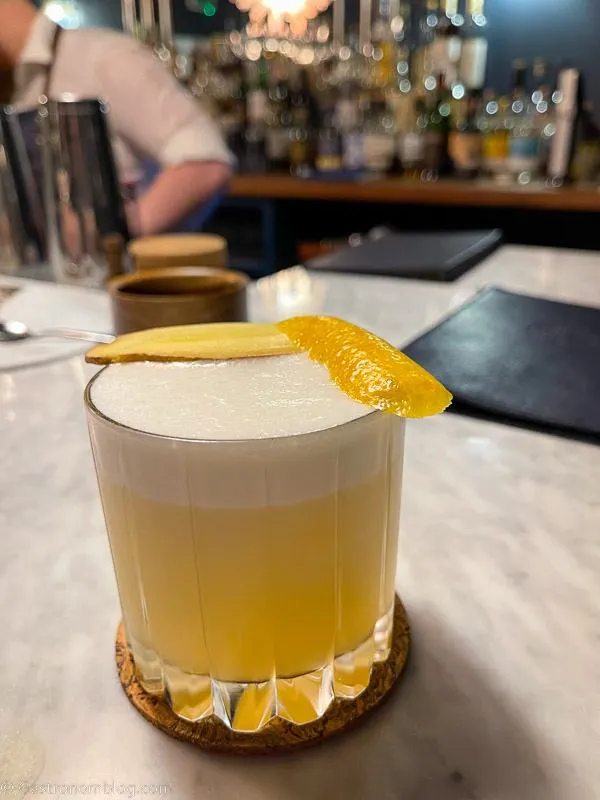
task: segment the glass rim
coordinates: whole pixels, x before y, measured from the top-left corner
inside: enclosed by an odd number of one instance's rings
[[[205,439],[158,434],[141,430],[117,421],[103,413],[94,403],[91,397],[92,386],[99,376],[111,365],[107,364],[100,369],[87,383],[84,393],[84,401],[87,411],[98,419],[110,425],[136,435],[158,440],[192,444],[221,445],[269,443],[287,440],[305,440],[309,437],[313,437],[360,423],[372,418],[374,414],[381,415],[388,413],[404,423],[406,418],[386,412],[382,409],[372,408],[363,415],[339,424],[313,431],[286,435],[256,438],[216,439]]]

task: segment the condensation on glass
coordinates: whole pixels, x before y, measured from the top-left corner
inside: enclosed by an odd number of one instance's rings
[[[93,451],[129,647],[145,690],[164,695],[176,714],[192,722],[214,714],[235,731],[258,731],[275,715],[300,725],[321,717],[335,697],[355,698],[368,687],[373,664],[389,657],[392,629],[404,439],[404,419],[377,411],[349,423],[315,433],[272,439],[210,442],[169,438],[138,432],[107,419],[92,406],[89,386],[86,399]]]

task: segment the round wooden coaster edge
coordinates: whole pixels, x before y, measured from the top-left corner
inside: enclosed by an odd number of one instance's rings
[[[374,665],[371,680],[367,689],[355,700],[336,699],[322,718],[306,725],[294,725],[278,718],[271,721],[266,727],[254,734],[241,734],[232,731],[214,717],[192,723],[177,717],[161,697],[149,694],[142,687],[136,675],[133,660],[126,642],[123,624],[118,625],[115,654],[119,680],[130,702],[147,721],[171,737],[190,743],[207,751],[240,755],[284,753],[317,744],[353,728],[362,721],[388,697],[405,667],[410,647],[410,627],[402,601],[397,596],[394,613],[394,628],[391,654],[386,662]]]

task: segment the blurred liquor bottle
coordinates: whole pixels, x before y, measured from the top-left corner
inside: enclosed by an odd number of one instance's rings
[[[449,136],[449,153],[452,163],[453,172],[457,177],[465,179],[474,179],[479,175],[482,164],[482,133],[479,127],[478,119],[480,104],[480,97],[475,94],[471,94],[468,99],[465,115],[452,120],[452,129]]]
[[[561,186],[571,178],[571,166],[574,158],[576,146],[576,132],[582,108],[582,100],[584,95],[582,77],[578,69],[566,67],[560,70],[554,95],[556,110],[556,129],[550,147],[547,172],[547,179],[551,186]]]
[[[448,151],[448,141],[451,125],[451,95],[445,83],[443,75],[438,75],[436,91],[429,93],[425,100],[424,151],[424,166],[422,178],[428,181],[436,180],[450,171],[450,165]]]
[[[384,89],[390,86],[396,77],[397,57],[397,45],[391,25],[389,0],[380,0],[371,31],[372,47],[371,51],[373,83],[375,87]]]
[[[340,132],[342,147],[342,164],[344,169],[353,172],[359,172],[363,170],[365,165],[364,140],[365,136],[364,123],[364,105],[360,100],[360,95],[357,84],[348,81],[341,87],[336,104],[336,123]]]
[[[531,103],[535,119],[534,123],[538,132],[540,152],[540,175],[546,177],[552,141],[552,139],[556,131],[555,105],[552,101],[551,79],[547,62],[543,59],[538,58],[533,62],[532,75],[533,86],[531,96]]]
[[[372,94],[367,107],[364,122],[364,163],[367,171],[375,174],[382,175],[390,171],[393,167],[396,151],[396,136],[394,116],[387,103],[383,92],[375,90]]]
[[[583,183],[596,183],[600,175],[600,129],[594,117],[594,108],[591,102],[587,101],[583,103],[576,130],[576,143],[571,172],[573,180]]]
[[[287,84],[278,76],[274,76],[274,80],[269,85],[269,110],[267,118],[266,139],[266,152],[269,170],[275,172],[288,172],[290,164],[289,156],[290,142],[290,133],[292,122],[289,93]]]
[[[256,62],[252,61],[247,64],[246,77],[247,82],[246,97],[246,123],[244,133],[244,142],[243,165],[245,171],[252,173],[261,173],[267,171],[266,134],[268,113],[269,111],[266,64],[263,58]]]
[[[291,174],[304,178],[309,177],[315,166],[316,135],[318,128],[318,106],[313,95],[307,70],[303,69],[292,74],[290,86],[290,99],[291,121],[289,157]]]
[[[499,178],[506,173],[506,164],[508,157],[509,127],[508,122],[510,115],[510,99],[506,97],[497,98],[493,90],[485,90],[479,117],[479,127],[482,132],[482,170],[484,175],[493,179]]]
[[[461,29],[462,43],[460,65],[461,79],[468,90],[484,89],[488,49],[488,42],[484,34],[487,23],[487,19],[485,15],[485,0],[466,0],[465,12],[463,16],[464,22]]]
[[[321,122],[317,137],[315,166],[317,171],[324,174],[338,172],[341,170],[343,162],[343,151],[341,134],[336,122],[335,108],[330,106],[323,109]]]
[[[424,98],[415,98],[415,113],[414,118],[409,128],[405,130],[399,139],[399,150],[400,162],[403,176],[409,179],[416,180],[420,179],[425,165],[425,139],[424,134],[427,124],[427,113]]]
[[[506,172],[510,178],[520,184],[525,185],[529,183],[534,179],[540,177],[542,164],[542,155],[540,133],[537,122],[536,109],[527,90],[528,65],[520,60],[513,64],[513,84],[511,108],[510,130],[508,146],[508,158],[506,164]]]

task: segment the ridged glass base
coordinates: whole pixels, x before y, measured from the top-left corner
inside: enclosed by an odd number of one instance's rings
[[[128,636],[127,641],[132,654],[136,669],[136,674],[141,684],[146,691],[151,694],[162,695],[165,689],[163,677],[163,672],[160,659],[156,652],[138,642],[135,638]]]
[[[394,606],[392,605],[387,613],[382,616],[377,622],[375,628],[373,637],[375,646],[374,661],[377,663],[385,662],[389,657],[393,638],[394,612]]]
[[[222,686],[213,684],[205,691],[206,683],[200,687],[188,682],[197,676],[185,676],[183,686],[171,680],[170,697],[166,691],[162,695],[150,694],[143,688],[122,623],[117,630],[115,655],[119,680],[129,701],[144,718],[166,734],[207,751],[243,754],[267,754],[288,752],[327,740],[354,726],[381,702],[392,689],[406,665],[410,647],[410,629],[405,610],[400,600],[396,597],[391,651],[386,661],[373,664],[368,687],[355,699],[335,698],[323,715],[306,724],[295,724],[277,714],[274,689],[279,696],[281,713],[292,712],[298,720],[298,709],[307,707],[298,703],[298,690],[304,703],[308,699],[309,713],[315,714],[315,700],[327,703],[327,697],[320,692],[313,693],[315,686],[322,688],[330,679],[309,680],[309,687],[282,679],[275,685],[270,681],[250,686],[227,686],[224,695]],[[216,712],[209,713],[201,705],[208,697],[212,704],[217,697],[221,710],[239,729],[252,728],[252,733],[240,732],[221,721]],[[172,703],[183,704],[183,714],[177,715],[172,710]],[[230,702],[234,688],[239,691]],[[262,724],[270,714],[270,724]],[[197,721],[187,719],[199,715]],[[284,699],[288,710],[283,709]]]
[[[375,624],[372,635],[353,651],[339,655],[319,669],[299,676],[283,677],[272,676],[269,680],[258,683],[237,683],[220,681],[210,676],[187,673],[173,665],[161,664],[158,655],[130,639],[128,643],[136,666],[136,673],[144,689],[151,694],[163,694],[175,714],[182,719],[193,723],[215,715],[232,731],[250,733],[257,732],[276,716],[298,726],[311,723],[323,716],[335,698],[356,699],[369,687],[373,664],[386,661],[389,657],[393,631],[394,607]]]

